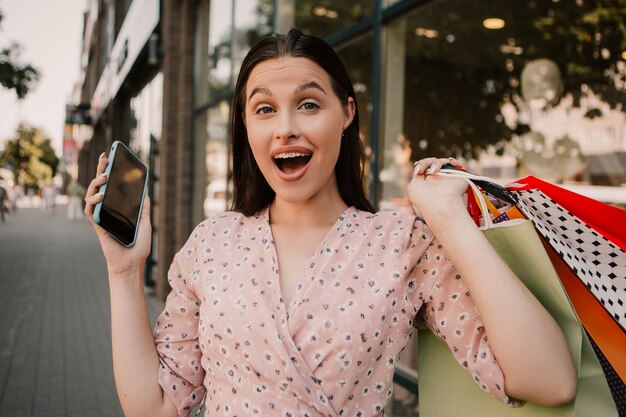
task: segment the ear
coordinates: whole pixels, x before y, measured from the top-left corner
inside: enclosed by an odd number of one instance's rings
[[[344,116],[343,131],[348,128],[354,119],[356,107],[355,102],[353,97],[348,97],[348,102],[346,106],[344,108]]]

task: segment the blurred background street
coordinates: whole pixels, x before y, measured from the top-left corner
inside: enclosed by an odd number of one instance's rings
[[[111,355],[109,302],[106,268],[97,239],[86,219],[70,222],[66,215],[67,204],[60,198],[53,215],[46,214],[38,207],[39,199],[33,199],[34,208],[26,198],[15,213],[7,216],[5,223],[0,223],[0,359],[0,417],[51,417],[58,416],[105,417],[122,416],[114,385]],[[150,313],[153,320],[162,308],[161,303],[149,298]]]

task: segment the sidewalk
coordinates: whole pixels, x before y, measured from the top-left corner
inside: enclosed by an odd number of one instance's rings
[[[105,417],[122,416],[113,381],[111,353],[109,301],[105,263],[96,237],[87,221],[69,222],[65,215],[66,205],[59,205],[54,216],[47,216],[39,208],[20,208],[17,213],[7,216],[6,223],[0,223],[0,417]],[[148,302],[153,323],[163,304],[149,297]]]

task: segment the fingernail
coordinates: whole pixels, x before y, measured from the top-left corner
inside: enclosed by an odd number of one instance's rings
[[[108,172],[104,172],[100,175],[103,177],[108,177],[109,173]]]
[[[102,160],[105,156],[106,158],[106,153],[104,152],[99,156],[99,160]]]
[[[419,171],[421,167],[420,164],[415,164],[414,168],[414,172],[416,175]]]
[[[434,173],[435,171],[435,166],[431,166],[431,168],[430,166],[426,172],[430,174]]]
[[[97,197],[103,197],[104,195],[104,191],[101,191],[97,193],[94,195]]]

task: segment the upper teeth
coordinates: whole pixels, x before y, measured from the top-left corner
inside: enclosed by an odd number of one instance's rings
[[[298,152],[284,152],[286,153],[281,153],[274,156],[275,159],[282,159],[298,157],[304,157],[309,155],[307,154],[306,154]]]

